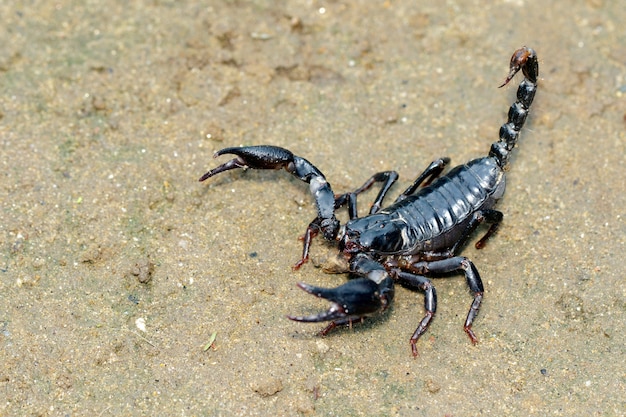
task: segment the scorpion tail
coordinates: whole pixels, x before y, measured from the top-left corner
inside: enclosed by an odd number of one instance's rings
[[[532,48],[523,47],[515,51],[510,62],[510,70],[508,75],[501,87],[509,83],[518,71],[522,70],[525,78],[520,84],[517,91],[517,100],[509,109],[507,122],[501,126],[499,134],[499,141],[492,144],[489,155],[495,158],[499,166],[503,168],[507,165],[510,153],[515,146],[522,128],[526,120],[529,109],[533,101],[537,87],[538,67],[538,62],[536,53]]]

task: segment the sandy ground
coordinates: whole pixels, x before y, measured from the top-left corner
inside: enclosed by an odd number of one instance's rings
[[[89,1],[8,1],[0,3],[0,362],[0,416],[168,415],[187,416],[316,415],[327,416],[626,415],[626,287],[624,283],[626,120],[626,9],[620,1],[348,1]],[[316,163],[340,193],[354,188],[376,171],[396,169],[402,177],[396,193],[438,156],[451,156],[454,165],[485,154],[495,139],[521,78],[500,90],[512,52],[522,44],[534,47],[540,58],[541,79],[535,103],[509,171],[507,193],[498,208],[507,216],[497,236],[480,252],[471,245],[463,252],[477,264],[486,286],[485,301],[474,328],[481,342],[472,347],[461,328],[470,300],[463,277],[434,280],[440,297],[437,317],[419,345],[420,357],[411,358],[408,340],[423,313],[423,294],[397,288],[394,306],[380,317],[320,339],[315,333],[324,326],[290,322],[285,314],[318,312],[328,306],[296,288],[295,281],[335,287],[346,279],[309,265],[294,273],[290,268],[302,251],[298,239],[315,212],[306,186],[283,172],[231,172],[201,184],[196,179],[218,163],[211,154],[222,147],[263,143],[284,146]],[[333,254],[332,246],[316,241],[312,249],[315,262]]]

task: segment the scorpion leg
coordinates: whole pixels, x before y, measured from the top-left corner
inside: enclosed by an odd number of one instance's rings
[[[372,187],[374,183],[379,182],[383,183],[383,184],[374,202],[371,206],[369,214],[373,214],[377,212],[381,209],[383,201],[392,185],[396,182],[399,176],[396,171],[383,171],[375,174],[370,178],[360,187],[353,192],[342,194],[336,197],[335,202],[335,209],[339,208],[347,203],[350,219],[358,218],[356,196]]]
[[[412,265],[412,269],[421,274],[427,275],[432,274],[443,274],[455,271],[461,270],[465,273],[466,280],[470,290],[474,295],[474,299],[470,307],[464,326],[464,330],[473,344],[477,344],[478,340],[471,328],[474,320],[479,310],[483,296],[484,290],[481,278],[475,266],[468,258],[460,256],[450,258],[436,261],[426,262],[419,262]]]
[[[475,212],[470,222],[450,251],[451,255],[457,253],[457,251],[465,242],[481,223],[485,222],[490,223],[490,227],[483,237],[481,237],[479,241],[476,242],[475,246],[477,249],[481,249],[485,247],[487,239],[491,237],[497,230],[503,218],[503,213],[497,210],[490,209],[486,209]]]
[[[235,154],[235,158],[209,171],[202,176],[199,181],[203,181],[224,171],[235,169],[279,169],[283,168],[294,176],[309,184],[311,193],[315,200],[317,207],[317,218],[308,226],[303,252],[303,257],[294,267],[296,269],[308,260],[308,251],[311,239],[321,230],[326,240],[333,240],[337,237],[340,225],[335,216],[335,200],[333,191],[321,171],[308,161],[281,147],[263,145],[261,146],[237,147],[226,148],[216,152],[214,157],[226,154]]]
[[[404,286],[414,289],[417,289],[424,292],[425,296],[424,303],[426,314],[422,319],[414,333],[410,339],[412,353],[414,357],[418,357],[418,352],[416,346],[417,341],[423,333],[425,333],[436,311],[437,300],[436,291],[430,280],[422,276],[398,270],[396,274],[399,283]]]
[[[404,192],[397,197],[396,202],[400,201],[413,194],[422,183],[425,186],[429,185],[432,181],[438,177],[445,168],[446,165],[450,162],[450,158],[442,157],[432,162]]]
[[[292,320],[302,322],[317,322],[328,321],[332,322],[319,334],[325,335],[337,326],[363,320],[364,318],[386,310],[392,301],[394,294],[394,282],[385,269],[381,264],[362,254],[355,257],[350,266],[351,272],[360,277],[352,279],[336,288],[322,288],[298,282],[299,287],[308,293],[327,300],[331,302],[331,307],[325,312],[308,316],[298,316],[292,315],[286,316]]]
[[[300,238],[303,242],[303,250],[301,259],[294,264],[292,268],[296,271],[309,260],[309,252],[312,241],[318,234],[320,229],[319,218],[315,218],[309,225],[306,230],[304,235]]]
[[[503,218],[503,213],[497,210],[484,210],[480,213],[483,217],[484,221],[491,223],[491,224],[488,230],[475,244],[475,248],[480,249],[484,248],[488,239],[496,233]]]

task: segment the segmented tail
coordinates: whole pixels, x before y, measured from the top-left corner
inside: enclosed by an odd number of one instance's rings
[[[505,86],[521,68],[525,78],[520,84],[517,91],[517,100],[509,109],[507,122],[501,126],[499,134],[499,141],[492,144],[489,155],[495,158],[499,166],[503,168],[507,165],[510,153],[515,146],[519,136],[520,131],[525,123],[529,110],[534,98],[537,86],[538,68],[538,62],[536,53],[532,48],[523,47],[515,51],[510,62],[510,71],[505,81],[500,87]]]

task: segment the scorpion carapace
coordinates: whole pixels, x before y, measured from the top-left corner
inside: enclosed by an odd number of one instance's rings
[[[436,160],[388,207],[382,208],[386,194],[399,177],[395,171],[380,172],[374,175],[360,187],[352,192],[336,195],[321,171],[308,161],[283,148],[268,145],[226,148],[215,153],[216,157],[225,154],[235,154],[235,158],[211,170],[201,177],[203,181],[219,173],[236,168],[269,169],[284,169],[309,185],[316,204],[317,215],[305,231],[302,259],[293,267],[297,269],[307,261],[311,241],[320,231],[326,240],[337,242],[345,267],[352,279],[337,288],[329,289],[298,283],[304,291],[331,302],[331,308],[324,313],[308,316],[287,316],[292,320],[304,322],[331,321],[321,334],[325,335],[336,326],[356,322],[387,309],[394,297],[394,283],[425,292],[425,314],[409,341],[413,356],[417,356],[416,342],[428,327],[436,311],[436,291],[428,277],[445,275],[457,271],[464,274],[473,299],[463,327],[473,344],[478,343],[471,326],[481,305],[484,289],[478,270],[469,259],[459,255],[460,249],[482,222],[491,226],[475,246],[482,249],[488,237],[495,232],[503,217],[494,207],[505,191],[505,168],[526,119],[536,91],[538,72],[537,56],[533,49],[522,47],[513,54],[508,75],[501,87],[505,85],[521,70],[525,77],[518,87],[516,101],[510,108],[507,121],[500,129],[498,141],[492,144],[489,155],[458,166],[440,176],[450,160],[446,157]],[[359,218],[357,214],[357,196],[377,183],[383,184],[367,216]],[[350,219],[342,227],[334,213],[342,206],[347,206]]]

